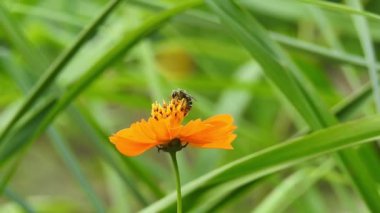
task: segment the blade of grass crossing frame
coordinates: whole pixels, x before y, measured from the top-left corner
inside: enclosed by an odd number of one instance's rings
[[[33,133],[37,130],[38,126],[36,124],[40,123],[49,112],[53,108],[57,101],[54,97],[49,100],[39,108],[35,110],[34,114],[28,117],[23,123],[18,125],[17,129],[19,129],[18,133],[11,134],[6,138],[5,138],[4,142],[0,148],[0,167],[6,164],[6,160],[9,155],[13,153],[17,152],[21,145],[27,141]]]
[[[218,1],[206,1],[210,6],[221,18],[224,23],[231,29],[233,34],[248,50],[251,54],[262,66],[265,73],[275,84],[280,90],[289,100],[313,130],[336,124],[337,120],[330,114],[328,110],[324,108],[321,101],[318,101],[314,94],[310,93],[312,90],[303,88],[307,86],[299,82],[305,82],[295,66],[286,55],[275,43],[268,39],[270,37],[265,34],[265,30],[261,26],[256,20],[240,10],[228,0],[222,0]],[[340,158],[350,175],[352,180],[368,207],[374,211],[380,211],[380,196],[376,189],[376,184],[362,161],[356,154],[354,150],[348,149],[338,153]],[[293,88],[283,84],[283,82],[279,82],[280,76],[289,76],[290,74],[279,63],[277,67],[271,66],[276,63],[278,57],[282,59],[285,65],[292,70],[292,72],[299,81],[287,81],[288,84],[295,84]],[[268,55],[269,58],[262,57],[269,51],[263,50],[262,42],[270,43],[265,46],[273,49],[276,55]],[[302,93],[298,98],[289,97],[296,94],[294,89]],[[305,114],[310,112],[311,114]]]
[[[356,100],[354,99],[349,99],[352,101],[348,102],[344,102],[346,103],[344,107],[343,108],[343,109],[350,108],[350,104],[348,103],[352,102],[356,103]],[[354,111],[352,110],[345,110],[343,111],[352,113]],[[352,107],[356,108],[359,104],[354,104]],[[368,87],[365,89],[370,91],[370,87]],[[361,98],[359,98],[359,100],[364,100]],[[92,133],[88,135],[93,135],[93,133]],[[344,116],[344,113],[341,115]],[[367,94],[368,96],[368,93],[364,93]],[[355,97],[357,97],[356,94]],[[361,97],[360,95],[359,97]]]
[[[363,17],[355,15],[352,17],[358,36],[360,42],[364,53],[368,69],[369,74],[372,84],[374,97],[376,105],[377,112],[380,113],[380,93],[379,76],[377,72],[376,63],[376,54],[372,43],[372,39],[370,33],[370,31],[367,20]],[[360,1],[356,0],[345,0],[349,5],[358,10],[362,10]]]
[[[319,100],[316,92],[312,85],[288,55],[277,43],[270,39],[270,37],[266,29],[250,15],[246,13],[241,14],[242,11],[237,8],[237,6],[228,1],[229,6],[219,4],[220,9],[224,12],[229,11],[227,16],[220,14],[221,18],[223,16],[223,21],[231,21],[231,27],[235,28],[240,27],[245,34],[239,34],[240,42],[246,39],[245,37],[250,37],[259,40],[263,43],[267,43],[267,47],[271,48],[274,55],[272,55],[272,63],[277,60],[281,68],[278,70],[272,70],[265,61],[255,58],[262,66],[265,74],[273,80],[272,76],[276,74],[283,75],[290,75],[290,77],[294,79],[294,82],[286,82],[289,83],[293,83],[294,85],[301,95],[300,99],[297,101],[290,100],[294,108],[304,101],[304,106],[299,106],[309,108],[312,114],[312,121],[308,120],[304,114],[296,108],[308,124],[315,130],[333,124],[337,122],[336,118],[329,113],[327,107]],[[288,88],[285,87],[277,82],[275,84],[287,98],[293,94],[293,91],[288,91]],[[257,56],[253,53],[258,48],[251,42],[249,51],[253,57]],[[249,44],[249,43],[241,42],[245,45]],[[248,42],[253,41],[248,39],[247,39]],[[249,25],[245,23],[250,23]]]
[[[343,46],[340,41],[336,31],[332,25],[326,13],[320,9],[310,6],[308,8],[312,14],[316,23],[317,23],[318,27],[322,34],[324,39],[327,43],[329,46],[333,48],[333,52],[344,52],[344,50]],[[347,80],[350,86],[350,87],[355,88],[359,87],[361,85],[359,77],[355,70],[350,66],[348,65],[344,65],[340,67],[342,68],[343,74]]]
[[[374,116],[369,118],[354,121],[341,124],[321,130],[315,132],[311,134],[282,143],[238,159],[206,174],[186,184],[182,188],[182,192],[184,203],[192,201],[186,199],[191,193],[200,194],[205,187],[235,179],[247,175],[257,175],[257,178],[270,174],[298,163],[304,162],[308,159],[333,152],[343,148],[348,148],[348,146],[357,145],[362,142],[367,141],[372,141],[380,137],[380,116]],[[176,194],[172,193],[143,210],[142,212],[155,212],[165,210],[170,206],[175,204],[176,198]],[[347,131],[348,128],[352,131]]]
[[[317,181],[332,169],[333,165],[333,161],[330,159],[318,167],[313,169],[309,168],[303,169],[295,172],[284,180],[277,186],[273,189],[271,193],[258,205],[256,207],[252,212],[256,213],[277,212],[284,212],[288,206],[304,193]]]
[[[43,8],[39,6],[31,6],[28,4],[16,2],[9,2],[8,4],[11,9],[12,13],[26,15],[32,17],[36,17],[54,22],[58,24],[72,25],[74,27],[80,28],[84,25],[86,24],[86,19],[75,16],[71,16],[71,14],[60,11],[55,9],[47,8]]]
[[[83,174],[79,175],[78,171],[80,171],[79,167],[77,168],[69,167],[71,171],[73,171],[74,175],[78,180],[84,190],[94,205],[98,212],[102,212],[104,208],[102,208],[98,198],[96,199],[93,193],[88,193],[94,191],[86,184],[83,185],[84,181]],[[59,152],[61,156],[66,156],[64,159],[67,165],[80,165],[75,163],[69,163],[76,161],[74,158],[68,159],[69,155],[65,154],[71,150],[66,149],[66,151],[58,149],[57,151]],[[79,40],[75,41],[78,43],[83,43],[86,36],[90,36],[90,31],[96,30],[92,26],[88,29],[84,31],[87,32],[81,35]],[[143,197],[137,190],[132,190],[138,201],[144,205],[148,202]],[[157,185],[153,185],[148,183],[147,186],[155,186],[150,188],[157,197],[161,197],[164,193],[158,190],[157,189]],[[69,51],[69,52],[73,53],[78,50],[81,45],[73,45]],[[127,168],[123,168],[123,170],[129,170],[137,167],[133,165],[133,162],[129,162]],[[54,141],[55,147],[67,147],[63,144],[59,144],[60,141]],[[116,4],[112,4],[107,6],[106,10],[110,10],[112,8],[116,6]],[[26,124],[25,127],[33,127],[37,124],[33,123],[34,124]],[[56,65],[63,66],[61,61],[63,60],[59,59]],[[9,73],[14,78],[19,78],[19,75],[13,75],[16,73]],[[62,58],[68,57],[72,57],[71,55],[63,54]],[[57,66],[53,66],[52,70],[57,70]],[[29,46],[29,43],[24,43],[23,46]],[[125,182],[131,183],[125,178],[124,178]],[[104,13],[102,13],[103,20],[105,18]],[[43,59],[40,59],[42,65],[43,64]],[[124,167],[119,164],[119,168]],[[7,182],[9,181],[4,181],[4,186]],[[11,70],[18,71],[16,68]],[[33,50],[33,46],[29,49]],[[30,82],[26,84],[30,86]],[[142,177],[141,178],[142,180],[146,180]],[[102,150],[103,147],[98,149]],[[27,85],[21,85],[24,87]],[[139,174],[137,171],[135,174]],[[126,177],[125,174],[123,177]],[[99,22],[96,23],[100,24]],[[29,79],[26,80],[30,81]],[[73,154],[70,155],[73,156]],[[34,115],[37,116],[39,115]]]
[[[304,3],[313,5],[330,10],[352,15],[357,15],[371,19],[376,21],[380,21],[380,16],[376,14],[352,8],[353,7],[347,7],[347,6],[336,3],[326,2],[328,1],[312,0],[297,0]]]
[[[256,207],[259,209],[283,209],[286,207],[282,204],[285,202],[287,206],[291,201],[296,199],[300,196],[315,183],[318,179],[322,177],[325,172],[321,173],[321,171],[325,171],[325,168],[330,168],[331,164],[331,159],[328,164],[329,166],[325,165],[319,167],[324,169],[317,169],[311,170],[309,167],[307,170],[307,176],[311,175],[312,179],[307,179],[303,178],[296,184],[303,188],[301,191],[299,187],[288,188],[288,190],[296,189],[296,192],[292,192],[286,193],[276,192],[276,196],[274,198],[270,196],[264,200],[265,204],[259,204],[266,207]],[[371,89],[370,84],[366,84],[366,85],[352,95],[341,103],[334,110],[340,119],[345,119],[351,115],[363,104],[366,99],[369,99],[371,93]],[[375,165],[378,165],[378,158],[374,157],[377,155],[372,153],[368,154],[368,152],[373,152],[373,149],[368,149],[369,146],[374,146],[371,144],[364,144],[358,149],[366,156],[372,159],[366,159],[366,164],[368,167],[370,163],[372,169],[368,170],[372,173],[376,173],[373,176],[379,181],[380,174],[377,169]],[[232,198],[244,192],[237,191],[239,192],[233,192],[234,196],[228,196],[226,198],[226,194],[220,193],[213,195],[213,200],[218,200],[223,199],[223,204],[230,202],[235,198]],[[202,204],[203,207],[212,208],[212,204]],[[253,176],[250,181],[253,182],[258,178]],[[287,187],[282,184],[278,187],[282,188]],[[196,210],[201,210],[196,205]],[[289,195],[291,195],[292,199],[289,199]],[[305,168],[303,172],[304,173],[306,172]],[[268,212],[267,210],[262,212]]]
[[[332,110],[337,118],[339,118],[339,120],[343,121],[349,118],[353,113],[355,111],[359,108],[367,101],[368,101],[371,96],[372,92],[372,88],[370,84],[368,83],[367,83],[359,89],[342,101],[340,102],[332,108]]]
[[[235,200],[239,195],[244,193],[247,189],[245,188],[252,188],[255,184],[255,183],[259,181],[257,175],[246,175],[248,176],[241,177],[227,182],[223,182],[219,184],[208,189],[204,189],[203,195],[195,195],[190,198],[193,202],[191,205],[184,205],[185,209],[189,209],[188,211],[193,213],[197,213],[218,212],[216,211],[224,208],[219,206],[225,205],[231,200]],[[205,199],[208,202],[204,202]],[[243,188],[246,190],[241,190]]]
[[[378,82],[379,77],[376,70],[378,69],[376,62],[375,52],[372,43],[371,35],[370,34],[368,24],[364,17],[353,15],[352,17],[360,39],[362,46],[363,52],[365,52],[366,66],[368,66],[370,76],[373,87],[375,102],[379,112],[379,100],[380,100],[378,88],[379,87]],[[325,38],[331,46],[340,51],[342,51],[343,47],[336,35],[329,21],[321,10],[317,8],[310,8],[316,18],[315,19],[318,24],[321,31]],[[373,150],[375,147],[369,144],[366,144],[362,146],[361,145],[360,150],[362,150],[361,158],[364,162],[370,173],[375,180],[379,180],[379,175],[376,168],[380,167],[379,157]],[[355,72],[352,67],[347,66],[343,66],[342,69],[346,78],[353,88],[357,88],[360,84],[359,76]],[[359,1],[355,0],[348,0],[348,3],[356,9],[362,10],[361,6]]]
[[[118,4],[122,0],[115,0],[110,2],[94,21],[86,28],[82,32],[74,43],[54,62],[52,64],[32,89],[14,115],[6,125],[0,135],[0,144],[20,118],[25,114],[42,95],[52,84],[64,66],[70,61],[80,48],[94,33],[99,26],[105,21],[108,16]],[[16,31],[15,24],[8,26],[11,22],[10,22],[5,10],[0,5],[0,20],[3,20],[3,27],[8,33],[11,40],[14,40],[15,45],[19,47],[22,51],[24,58],[28,59],[32,59],[28,64],[34,65],[34,69],[43,70],[45,66],[42,67],[39,65],[44,63],[44,57],[35,57],[39,55],[29,47],[28,43],[21,33]],[[14,36],[19,39],[13,39]]]
[[[78,181],[84,190],[97,212],[104,212],[104,209],[101,204],[100,199],[96,197],[94,191],[89,184],[86,183],[83,172],[81,172],[81,168],[78,167],[79,163],[77,163],[75,158],[73,158],[74,156],[67,147],[64,143],[63,145],[61,140],[54,140],[54,138],[51,140],[55,148],[56,147],[60,147],[62,148],[56,149],[59,154],[63,157],[63,161],[68,165],[74,176]],[[23,90],[27,90],[31,86],[30,80],[25,77],[23,72],[19,72],[19,69],[10,66],[13,64],[9,64],[10,69],[5,70],[10,72],[9,74],[19,85]],[[146,206],[147,202],[140,194],[137,190],[132,190],[134,194],[138,201]],[[5,172],[10,174],[6,176],[9,178],[2,178],[1,185],[5,186],[11,176],[11,172]],[[37,123],[26,123],[25,127],[34,127]],[[12,164],[14,169],[17,168],[17,164]],[[131,168],[122,168],[123,171],[129,170]],[[124,179],[125,183],[129,183],[128,179]],[[48,132],[49,136],[50,135],[52,127]],[[103,151],[104,147],[99,148],[99,150]],[[18,162],[23,158],[19,157]],[[131,165],[132,163],[128,164]]]
[[[367,170],[370,172],[377,182],[378,183],[380,183],[380,168],[379,170],[380,160],[378,150],[376,144],[369,144],[366,146],[361,146],[358,148],[358,152],[360,155],[361,156],[365,156],[366,158],[366,164],[369,169]]]
[[[364,53],[365,53],[366,66],[368,67],[369,73],[370,78],[373,86],[374,96],[375,101],[377,110],[379,113],[379,106],[380,101],[378,80],[379,78],[377,71],[379,69],[376,60],[375,52],[372,43],[371,35],[370,34],[368,24],[363,16],[356,15],[352,15],[353,22],[359,36],[358,35]],[[380,174],[377,169],[380,165],[379,155],[376,152],[376,147],[371,144],[366,144],[358,148],[358,153],[361,158],[366,166],[367,170],[372,177],[379,183],[380,178]],[[355,73],[350,70],[345,70],[348,68],[345,68],[344,73],[349,81],[355,83],[354,85],[358,85],[358,77]],[[361,6],[359,1],[352,0],[345,1],[354,8],[358,10],[362,10]],[[332,44],[336,46],[336,48],[341,49],[341,45],[336,38],[329,39],[331,40],[335,40]],[[332,38],[337,35],[330,33]],[[332,32],[332,30],[329,26],[327,29]],[[326,30],[327,27],[320,28]],[[349,74],[356,75],[351,77]],[[333,186],[336,188],[338,186]]]
[[[23,145],[17,147],[17,151],[25,150],[25,144],[29,144],[37,138],[49,125],[60,112],[64,109],[86,88],[102,73],[103,73],[108,66],[125,54],[125,52],[132,48],[136,43],[146,36],[151,34],[172,17],[180,13],[189,8],[200,5],[203,2],[199,0],[194,0],[179,5],[173,8],[158,14],[154,17],[147,20],[133,32],[122,38],[122,40],[111,48],[97,61],[86,71],[84,75],[79,78],[62,96],[54,107],[52,108],[34,133],[28,140],[24,141]],[[15,153],[8,152],[6,156],[1,156],[4,161]],[[9,147],[0,147],[1,148],[9,149]],[[12,144],[8,144],[8,146],[13,146]]]
[[[63,139],[60,137],[58,132],[52,128],[47,132],[53,139],[51,140],[58,153],[59,153],[70,170],[78,181],[80,185],[88,197],[97,212],[103,212],[105,211],[101,201],[96,195],[95,191],[92,188],[88,183],[80,167],[78,162],[72,153],[64,143]],[[80,39],[76,41],[78,43],[69,48],[68,53],[63,54],[63,58],[58,59],[58,64],[53,64],[53,70],[58,71],[66,62],[62,61],[68,60],[80,47],[82,42],[86,41],[86,37],[90,36],[95,28],[91,25],[92,26],[84,31],[86,32],[81,34]],[[18,36],[23,39],[17,39],[17,40],[9,38],[15,46],[23,46],[29,50],[29,52],[34,54],[38,60],[32,62],[28,61],[29,65],[37,69],[34,63],[36,63],[42,66],[46,67],[47,62],[31,44],[25,39],[23,35],[20,30]],[[19,83],[24,82],[25,84],[18,86],[25,91],[29,91],[31,83],[31,79],[28,79],[25,75],[25,73],[19,71],[19,69],[11,69],[14,71],[18,72],[18,74],[12,73],[8,73],[13,77],[15,81]],[[106,15],[116,6],[116,2],[114,2],[107,7],[107,13],[102,13],[101,17],[100,19],[105,19]],[[18,26],[13,24],[12,30],[17,32]],[[25,129],[33,127],[37,124],[33,123],[33,125],[27,125]],[[24,58],[28,57],[27,53],[23,53]],[[52,75],[51,71],[47,71],[48,75]],[[52,82],[48,80],[48,84],[51,84]],[[25,139],[18,139],[19,142]],[[100,20],[96,21],[100,25]],[[28,105],[28,108],[32,108],[32,107]],[[15,42],[20,41],[19,44]],[[23,131],[22,135],[25,135]]]
[[[362,57],[339,51],[334,50],[317,45],[290,37],[290,36],[280,34],[275,32],[271,32],[271,37],[278,42],[289,47],[319,55],[324,57],[359,66],[366,66],[366,62]],[[167,4],[162,4],[154,2],[148,1],[129,1],[132,3],[145,8],[153,10],[161,10],[167,8]],[[191,19],[199,19],[200,22],[206,22],[211,23],[217,25],[215,18],[205,13],[201,13],[187,13],[183,15]],[[183,19],[179,19],[178,22],[186,24],[186,23]],[[380,64],[376,64],[377,69],[380,69]],[[216,25],[212,27],[217,27]]]
[[[32,70],[42,70],[46,67],[39,61],[43,56],[40,54],[35,52],[31,46],[27,45],[23,45],[29,42],[27,40],[23,35],[20,27],[14,27],[19,25],[17,23],[8,12],[2,3],[0,3],[0,28],[4,33],[6,39],[10,40],[10,42],[18,51],[22,55],[26,63],[30,66]]]
[[[314,188],[310,188],[310,190],[306,192],[306,196],[299,197],[301,198],[297,200],[294,205],[296,210],[294,210],[300,212],[317,213],[324,212],[328,212],[327,208],[324,204],[323,200],[321,199],[320,192]]]
[[[370,79],[372,83],[373,92],[373,96],[375,100],[377,111],[380,112],[380,100],[379,79],[379,75],[377,74],[378,66],[376,59],[376,54],[373,45],[369,27],[366,19],[362,16],[356,15],[352,15],[352,18],[365,56],[366,65],[368,68]],[[375,146],[369,145],[364,145],[359,148],[359,155],[362,156],[362,160],[364,161],[368,171],[375,180],[379,181],[380,174],[377,169],[380,165],[379,157],[374,150]],[[360,1],[354,0],[346,0],[347,4],[351,6],[355,9],[362,11],[362,9]],[[341,45],[337,39],[335,38],[335,34],[331,33],[332,40],[335,41],[331,43],[336,46],[337,49],[342,49]],[[332,30],[329,26],[327,29],[332,32]],[[357,78],[357,75],[352,77]],[[362,92],[367,92],[363,90]]]
[[[20,160],[18,159],[14,159],[13,161],[9,162],[8,163],[6,166],[2,168],[0,175],[0,194],[4,194],[3,193],[5,190],[9,181],[15,172],[17,168],[17,164],[18,165]]]
[[[333,183],[334,184],[330,184],[332,188],[334,194],[340,199],[338,201],[341,205],[342,203],[342,209],[346,210],[347,211],[358,212],[362,212],[358,209],[363,209],[363,206],[356,205],[358,204],[354,202],[352,202],[351,194],[348,192],[351,190],[346,187],[343,187],[340,185]],[[327,212],[327,210],[326,210],[322,212]],[[321,212],[320,210],[319,212]]]
[[[69,111],[70,115],[77,121],[90,136],[95,137],[92,141],[99,150],[105,157],[104,157],[114,168],[122,177],[128,175],[124,172],[120,173],[120,171],[126,171],[125,164],[129,170],[138,177],[141,181],[145,182],[152,192],[157,198],[164,196],[164,192],[157,184],[153,177],[146,174],[146,171],[134,163],[132,159],[126,158],[121,159],[120,155],[112,155],[114,148],[114,146],[111,150],[111,143],[107,143],[105,148],[103,142],[108,140],[108,136],[102,129],[98,123],[89,112],[85,111],[79,107],[76,109],[72,107]],[[120,165],[115,169],[114,165]]]
[[[105,163],[101,163],[103,168],[102,170],[104,174],[104,181],[106,185],[106,189],[108,201],[108,208],[114,210],[112,211],[116,213],[121,212],[132,212],[132,209],[136,209],[136,208],[133,204],[132,200],[134,199],[132,194],[129,193],[127,187],[125,187],[125,185],[124,181],[113,168],[111,168],[109,164]],[[124,201],[128,200],[128,203]]]
[[[136,171],[133,163],[128,160],[127,159],[125,164],[122,159],[118,156],[113,155],[108,144],[104,144],[108,138],[104,136],[103,132],[101,132],[99,128],[95,127],[93,121],[88,118],[87,113],[80,113],[76,108],[71,108],[69,111],[69,115],[77,122],[90,137],[91,141],[103,156],[104,160],[111,165],[123,180],[126,185],[127,185],[134,196],[142,205],[147,205],[148,201],[139,190],[135,185],[133,180],[127,172],[129,170],[136,172],[135,175],[139,177],[143,181],[149,186],[150,182],[145,180],[144,176],[140,174],[138,170]],[[162,196],[163,192],[156,186],[155,188],[151,188],[153,194]]]
[[[222,17],[224,22],[233,29],[234,35],[238,35],[239,40],[244,44],[250,46],[246,46],[253,57],[259,62],[267,76],[283,91],[288,91],[287,93],[283,93],[291,103],[298,103],[293,105],[305,120],[309,122],[311,126],[320,128],[324,127],[320,123],[312,109],[305,99],[303,94],[296,82],[294,78],[289,71],[284,69],[281,65],[277,55],[275,54],[273,50],[269,51],[264,48],[267,47],[274,49],[268,45],[262,45],[263,42],[261,34],[251,34],[245,27],[240,25],[235,20],[245,23],[250,23],[251,27],[256,30],[256,24],[249,20],[247,16],[242,16],[236,13],[236,11],[228,11],[231,4],[230,2],[226,2],[219,5],[215,2],[207,1],[210,6],[216,13]]]
[[[58,131],[53,128],[48,128],[48,134],[54,147],[61,157],[84,191],[97,212],[106,212],[106,211],[102,203],[103,203],[98,196],[90,184],[82,170],[79,166],[80,165],[78,161],[70,150],[64,139]]]
[[[95,192],[89,183],[84,174],[79,166],[80,164],[66,144],[66,143],[57,130],[52,126],[48,131],[48,135],[51,140],[50,140],[54,147],[78,182],[81,187],[86,194],[89,200],[94,207],[97,212],[105,212],[105,210],[100,199],[97,197]],[[26,94],[31,84],[31,80],[26,77],[24,73],[16,69],[10,69],[14,72],[18,72],[18,74],[13,73],[9,73],[19,85],[18,85]],[[21,82],[25,82],[25,84],[21,84]]]
[[[168,10],[161,13],[154,18],[149,19],[133,33],[125,37],[109,51],[105,53],[103,58],[96,62],[71,88],[63,96],[53,109],[49,111],[49,115],[46,116],[44,121],[28,140],[23,141],[24,146],[19,146],[19,143],[16,148],[14,144],[7,144],[7,146],[0,147],[0,152],[3,150],[12,150],[13,152],[9,152],[3,151],[4,155],[1,155],[3,162],[17,152],[25,149],[25,145],[29,144],[37,138],[41,134],[60,111],[64,109],[75,97],[104,71],[106,67],[112,63],[133,46],[141,39],[158,29],[160,25],[167,21],[173,16],[187,9],[201,4],[203,2],[198,0],[196,1],[190,1]]]
[[[26,201],[20,196],[11,189],[8,187],[7,187],[4,192],[5,196],[12,200],[20,206],[24,212],[31,213],[36,213],[36,212],[27,201]]]
[[[318,55],[329,59],[336,60],[343,63],[350,63],[350,64],[362,67],[366,66],[366,62],[365,61],[362,57],[355,55],[354,55],[340,51],[338,51],[334,49],[322,47],[323,46],[313,44],[309,42],[302,41],[292,37],[273,32],[270,33],[272,39],[273,39],[283,45],[291,48]],[[377,63],[376,66],[377,69],[380,69],[380,64]]]
[[[360,106],[364,103],[366,99],[369,99],[371,93],[371,89],[370,84],[367,84],[346,99],[348,100],[342,101],[334,110],[336,115],[341,119],[345,119],[350,116],[356,111],[360,108]],[[293,200],[302,195],[305,190],[309,189],[319,178],[323,176],[320,172],[325,169],[314,169],[312,172],[309,167],[307,174],[308,175],[317,173],[321,175],[312,175],[312,179],[304,179],[307,183],[301,182],[297,184],[304,187],[304,191],[298,191],[298,187],[293,189],[297,189],[297,193],[287,193],[286,197],[277,197],[275,201],[264,201],[262,202],[273,203],[272,209],[277,209],[281,208],[282,204],[280,203],[286,202],[288,206],[290,204],[287,195],[291,194],[293,199]],[[370,160],[372,167],[369,171],[375,173],[374,177],[379,177],[380,173],[377,169],[373,167],[378,160],[373,153],[368,154],[369,152],[373,152],[373,149],[369,149],[367,148],[373,144],[364,144],[358,149],[366,153],[368,157],[372,157]],[[229,196],[223,199],[223,203],[231,202],[235,198],[232,198],[239,195],[239,193],[245,193],[238,191],[234,193],[233,197]],[[218,200],[227,195],[218,193],[212,196],[214,200]],[[255,181],[257,178],[252,176],[251,182]],[[207,206],[209,209],[211,204],[205,204],[202,206]],[[326,164],[325,167],[321,166],[319,168],[330,168]],[[263,209],[267,209],[269,204],[261,204],[267,206]],[[270,200],[275,198],[267,198],[264,200],[270,199]],[[367,166],[369,161],[366,158]],[[331,163],[331,159],[328,164],[329,166]],[[314,195],[317,196],[317,194]]]

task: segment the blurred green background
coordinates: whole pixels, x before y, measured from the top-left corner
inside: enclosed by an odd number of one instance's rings
[[[137,42],[127,43],[143,25],[158,19],[162,11],[178,6],[183,1],[143,1],[118,1],[103,22],[95,24],[96,30],[88,34],[78,52],[72,52],[52,85],[36,95],[36,102],[27,107],[20,120],[10,132],[8,141],[14,141],[15,147],[6,149],[1,167],[3,195],[0,199],[0,212],[103,212],[134,212],[147,206],[175,189],[174,178],[168,155],[153,149],[138,157],[128,158],[121,156],[108,141],[107,136],[143,118],[149,118],[151,102],[168,100],[173,89],[183,88],[195,98],[193,108],[186,121],[196,118],[204,119],[215,114],[228,113],[232,115],[238,128],[233,151],[187,148],[178,154],[183,185],[221,166],[247,155],[278,144],[298,134],[308,126],[308,120],[302,117],[282,89],[275,85],[263,70],[270,69],[250,55],[255,49],[240,43],[234,31],[221,21],[217,11],[210,1],[206,4],[196,3],[194,8],[175,14],[166,23],[157,23],[155,32],[139,35]],[[333,112],[334,108],[371,81],[371,54],[378,50],[380,43],[380,1],[325,1],[332,4],[320,5],[318,1],[242,0],[236,2],[242,13],[252,15],[266,31],[265,38],[281,46],[305,80],[299,84],[314,91],[315,99]],[[70,47],[75,46],[81,33],[88,29],[113,1],[97,0],[2,0],[0,4],[0,125],[2,130],[50,66],[58,61]],[[200,197],[184,206],[193,212],[233,212],[238,208],[245,212],[367,212],[367,207],[351,182],[348,174],[329,155],[259,178],[244,185],[234,186],[220,201],[205,207],[209,196],[218,196],[218,191],[208,191],[204,188]],[[374,99],[367,93],[342,120],[350,120],[376,114]],[[60,103],[67,98],[67,105],[40,129],[41,120],[27,120],[37,114],[42,117],[53,109],[48,103]],[[372,168],[379,168],[379,150],[372,142],[369,151],[374,163]],[[355,4],[362,6],[367,14],[353,13],[346,8],[355,8]],[[378,58],[372,58],[372,70],[378,71]],[[91,72],[95,74],[85,83],[83,76]],[[280,58],[273,57],[286,68],[290,66]],[[276,196],[269,207],[264,202],[272,196]],[[77,93],[70,97],[64,96],[77,88]],[[283,194],[272,194],[276,188]]]

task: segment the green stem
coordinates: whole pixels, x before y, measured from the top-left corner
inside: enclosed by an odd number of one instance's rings
[[[182,200],[181,189],[180,176],[178,166],[176,155],[176,152],[169,152],[172,160],[175,172],[176,180],[177,199],[177,213],[182,213]]]

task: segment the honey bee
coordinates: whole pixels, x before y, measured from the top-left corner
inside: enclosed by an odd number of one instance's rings
[[[194,98],[184,90],[180,89],[176,89],[178,90],[174,90],[171,95],[172,99],[179,99],[177,100],[185,99],[186,101],[185,115],[191,110]]]

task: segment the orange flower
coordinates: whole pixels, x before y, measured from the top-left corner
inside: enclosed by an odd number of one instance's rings
[[[232,149],[231,143],[237,137],[232,131],[237,128],[233,124],[233,119],[230,115],[224,114],[213,116],[203,121],[199,119],[192,120],[185,125],[180,124],[191,108],[191,96],[183,97],[173,97],[169,104],[163,103],[163,105],[156,103],[152,104],[152,109],[151,116],[148,121],[142,120],[133,124],[128,128],[122,129],[115,134],[109,137],[110,140],[122,154],[129,156],[136,156],[151,148],[156,146],[160,150],[175,152],[183,148],[188,144],[195,147],[206,148],[211,148]]]

